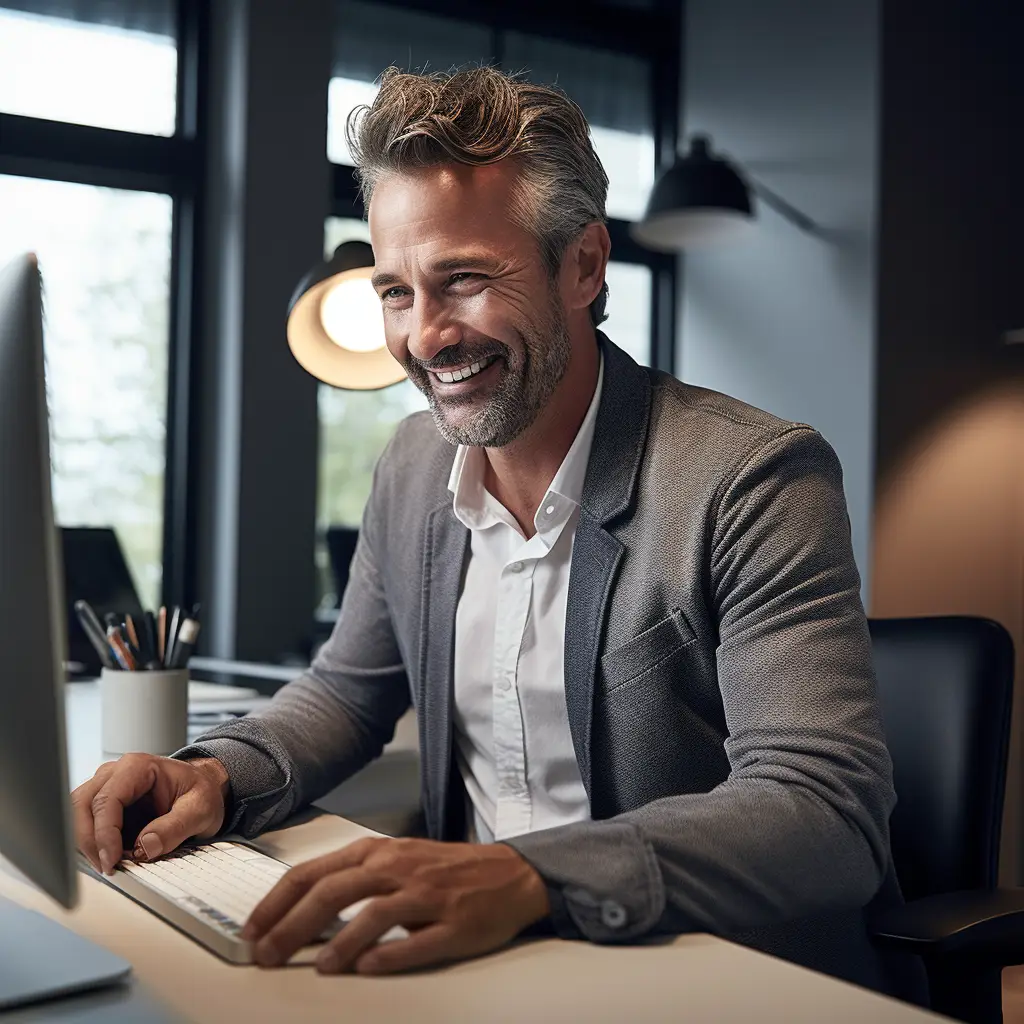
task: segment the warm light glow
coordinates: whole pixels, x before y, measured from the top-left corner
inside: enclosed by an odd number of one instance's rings
[[[333,342],[341,348],[356,352],[374,352],[385,346],[382,308],[380,302],[367,277],[350,277],[329,288],[321,301],[320,316],[324,331]]]

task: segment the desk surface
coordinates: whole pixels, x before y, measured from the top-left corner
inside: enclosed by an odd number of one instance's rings
[[[491,956],[433,971],[389,978],[321,977],[310,967],[292,967],[269,971],[226,964],[111,888],[82,875],[82,901],[74,912],[66,912],[20,881],[0,871],[0,893],[42,912],[126,958],[135,966],[136,982],[183,1019],[198,1022],[276,1022],[285,1020],[402,1022],[587,1020],[588,1024],[669,1021],[859,1022],[867,1019],[885,1024],[910,1024],[942,1018],[707,935],[688,935],[651,946],[608,947],[549,939],[525,942]],[[322,813],[260,839],[261,847],[290,864],[335,849],[371,832],[347,820]],[[73,771],[85,771],[86,721],[78,718],[68,733],[82,745],[79,761],[72,749]]]

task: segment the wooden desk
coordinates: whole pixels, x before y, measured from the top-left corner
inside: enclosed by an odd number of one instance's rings
[[[226,964],[111,888],[83,875],[81,905],[69,914],[23,883],[0,871],[0,893],[44,913],[124,957],[135,966],[136,983],[185,1020],[215,1024],[273,1022],[414,1022],[420,1024],[455,1021],[494,1022],[585,1021],[589,1024],[645,1024],[649,1022],[807,1022],[905,1024],[942,1019],[900,1003],[707,935],[690,935],[650,946],[608,947],[549,939],[526,942],[485,958],[415,975],[378,978],[318,976],[310,966],[270,970]],[[267,834],[259,843],[268,852],[291,864],[327,852],[372,832],[340,817],[317,813],[288,828]],[[84,745],[83,718],[69,723],[69,733]]]
[[[639,947],[608,947],[549,939],[524,943],[494,955],[439,970],[389,978],[321,977],[310,967],[292,967],[269,971],[226,964],[111,888],[83,876],[82,903],[74,912],[66,913],[20,882],[0,873],[0,893],[51,916],[134,963],[137,978],[157,999],[186,1020],[213,1024],[300,1021],[438,1024],[454,1021],[495,1022],[585,1021],[589,1024],[642,1024],[665,1021],[774,1022],[910,1024],[941,1019],[875,994],[706,935],[681,936],[665,944]],[[323,813],[303,823],[265,836],[260,846],[289,863],[319,855],[369,833],[365,828]]]

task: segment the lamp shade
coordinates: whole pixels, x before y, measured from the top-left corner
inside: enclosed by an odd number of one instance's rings
[[[631,227],[631,236],[642,245],[658,251],[672,252],[711,242],[723,241],[746,231],[754,217],[751,190],[746,181],[731,163],[712,154],[708,137],[694,136],[689,153],[678,159],[657,181],[649,199],[644,218]]]
[[[289,346],[297,361],[311,374],[327,384],[348,390],[375,390],[399,382],[406,377],[404,369],[386,348],[381,305],[370,283],[374,263],[371,245],[361,241],[347,241],[338,246],[330,260],[313,268],[298,285],[289,304],[287,335]]]

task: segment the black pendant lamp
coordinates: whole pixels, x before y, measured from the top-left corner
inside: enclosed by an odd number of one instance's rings
[[[289,346],[297,361],[313,376],[335,387],[352,390],[375,390],[397,383],[406,377],[404,369],[391,355],[385,344],[383,317],[380,302],[370,283],[374,264],[371,245],[362,241],[347,241],[338,246],[331,259],[314,267],[299,283],[289,304],[287,331]]]
[[[665,252],[673,252],[707,243],[727,240],[747,231],[755,216],[750,185],[732,163],[712,153],[708,136],[693,136],[689,153],[678,159],[657,181],[649,199],[643,220],[634,224],[631,229],[632,237],[647,248]]]

